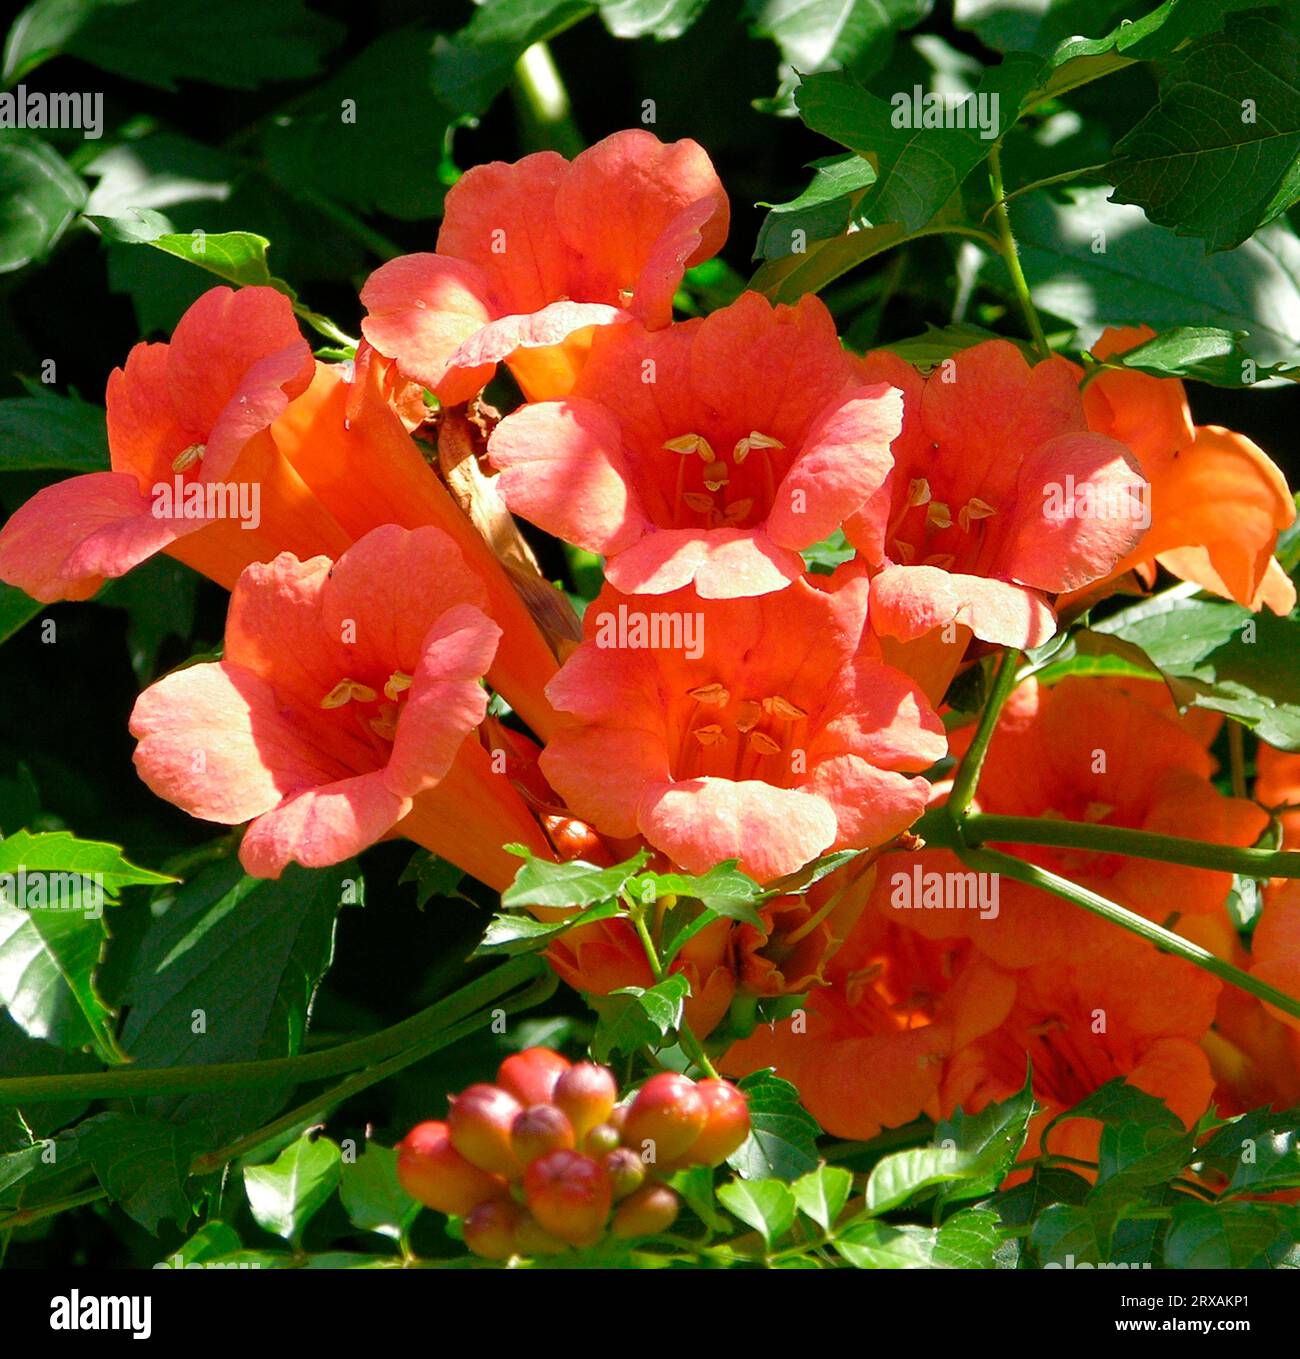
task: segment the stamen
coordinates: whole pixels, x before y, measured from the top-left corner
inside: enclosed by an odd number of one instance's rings
[[[933,527],[940,529],[946,529],[952,526],[952,518],[949,506],[943,502],[935,501],[930,501],[927,508],[926,519],[927,523]]]
[[[413,682],[413,677],[405,672],[395,671],[389,678],[384,687],[384,694],[390,700],[396,702],[400,694],[409,688]]]
[[[373,702],[378,696],[372,688],[349,678],[344,678],[320,702],[321,709],[334,709],[342,707],[354,699],[362,703]]]
[[[764,699],[762,705],[765,711],[775,714],[786,720],[798,720],[808,717],[807,712],[780,695],[774,695]]]
[[[691,509],[699,513],[710,514],[715,508],[714,500],[710,496],[697,492],[685,492],[682,497],[683,502]]]
[[[769,755],[778,753],[781,748],[777,742],[763,732],[757,731],[751,731],[748,737],[751,746],[761,755]]]
[[[693,455],[698,453],[707,464],[714,461],[716,455],[707,439],[700,435],[692,433],[688,433],[664,442],[663,449],[685,455]]]
[[[203,459],[206,452],[206,446],[202,443],[196,443],[188,446],[177,455],[172,463],[173,470],[177,472],[184,472]]]
[[[921,565],[932,566],[944,570],[949,570],[955,562],[955,555],[946,553],[928,555]]]
[[[908,507],[915,507],[928,503],[932,497],[931,489],[927,479],[923,478],[914,478],[909,482],[908,499]]]
[[[753,510],[754,502],[753,498],[745,498],[729,505],[724,512],[724,519],[733,522],[737,522],[746,518]]]
[[[912,544],[899,539],[894,539],[892,545],[899,559],[905,564],[911,564],[915,556],[915,550]]]
[[[963,532],[968,531],[972,521],[986,518],[996,513],[995,509],[979,498],[972,498],[958,513],[958,523]]]
[[[743,733],[748,733],[756,727],[761,719],[762,709],[759,703],[753,700],[744,700],[738,706],[738,711],[735,724],[738,730]]]
[[[394,741],[397,732],[398,711],[395,705],[389,705],[385,704],[380,710],[379,714],[370,718],[368,725],[372,731],[386,741]]]
[[[726,465],[718,460],[707,466],[703,476],[705,486],[711,491],[716,492],[729,483],[729,474]]]
[[[715,681],[689,690],[687,694],[698,702],[707,706],[724,706],[729,702],[730,696],[729,691],[719,682]]]
[[[693,729],[692,734],[701,746],[708,747],[720,743],[724,738],[723,728],[717,724],[710,724],[705,726]]]

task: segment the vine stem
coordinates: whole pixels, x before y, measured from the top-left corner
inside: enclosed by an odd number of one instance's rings
[[[170,1095],[291,1085],[343,1075],[416,1048],[443,1030],[470,1017],[500,997],[544,974],[547,965],[537,956],[527,955],[511,960],[408,1019],[366,1037],[308,1054],[258,1061],[163,1068],[115,1070],[84,1074],[0,1079],[0,1106],[39,1102],[152,1095]]]
[[[1099,894],[1037,866],[997,851],[965,847],[957,849],[958,856],[972,868],[1000,874],[1053,894],[1073,903],[1145,940],[1296,1018],[1300,1018],[1300,1000],[1237,968],[1205,949]]]
[[[653,976],[656,983],[664,978],[665,970],[659,956],[657,947],[645,921],[645,909],[638,904],[630,903],[629,910],[635,929],[642,944]],[[719,1074],[683,1016],[677,1027],[678,1037],[682,1049],[709,1078],[718,1079]]]
[[[1030,844],[1116,854],[1262,878],[1300,878],[1300,852],[1221,845],[1126,828],[1041,818],[972,813],[963,820],[962,831],[964,842],[976,848],[988,842]]]
[[[988,159],[990,184],[993,201],[991,212],[997,232],[1000,253],[1005,263],[1036,349],[1045,359],[1051,353],[1022,268],[1010,223],[1000,161],[1000,145],[994,145]]]
[[[991,692],[985,705],[973,740],[957,769],[950,795],[946,805],[949,816],[955,821],[965,819],[974,796],[980,773],[1002,708],[1015,684],[1020,655],[1018,651],[1008,650],[1001,658]]]
[[[512,89],[519,117],[531,150],[554,150],[571,159],[583,150],[583,140],[573,117],[567,90],[546,42],[540,40],[527,48],[515,63]]]

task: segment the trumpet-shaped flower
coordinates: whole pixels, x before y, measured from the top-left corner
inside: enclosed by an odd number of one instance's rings
[[[784,876],[831,848],[879,846],[903,831],[924,807],[928,783],[911,775],[930,766],[946,750],[942,726],[913,683],[880,662],[864,643],[868,594],[866,579],[850,576],[825,590],[803,580],[778,593],[736,600],[703,600],[689,589],[656,596],[626,596],[607,586],[584,615],[585,638],[547,688],[552,704],[575,717],[575,725],[553,736],[540,760],[543,772],[574,813],[612,837],[640,836],[690,872],[703,872],[730,857],[761,882]]]
[[[72,477],[44,489],[16,511],[0,532],[0,578],[43,601],[89,598],[102,585],[162,550],[230,587],[246,565],[286,550],[305,556],[342,551],[349,538],[278,449],[269,428],[311,381],[314,362],[285,297],[269,288],[215,288],[204,294],[183,316],[170,343],[137,345],[107,383],[108,436],[113,470]]]
[[[882,636],[909,643],[949,624],[987,641],[1014,647],[1037,646],[1051,636],[1056,625],[1049,597],[1102,577],[1142,538],[1145,486],[1125,445],[1088,430],[1072,367],[1056,357],[1031,367],[1015,345],[994,339],[961,351],[926,378],[898,357],[881,350],[864,360],[866,377],[901,388],[905,398],[902,433],[894,443],[895,466],[885,487],[845,530],[873,571],[873,629]],[[950,647],[953,669],[964,648]]]
[[[131,718],[139,774],[155,792],[197,817],[226,824],[253,822],[241,843],[241,860],[251,874],[275,878],[290,860],[312,867],[339,862],[394,831],[425,845],[491,884],[506,885],[517,863],[500,846],[517,839],[550,856],[536,823],[506,779],[493,772],[488,754],[470,735],[484,717],[487,699],[480,681],[491,664],[501,630],[484,614],[485,590],[449,537],[432,527],[409,531],[390,525],[374,530],[334,562],[322,556],[303,562],[288,553],[244,571],[231,598],[223,660],[174,671],[141,694]]]
[[[1157,562],[1177,576],[1257,611],[1265,605],[1278,614],[1287,614],[1297,601],[1294,586],[1273,556],[1278,534],[1295,520],[1295,506],[1282,472],[1249,438],[1219,426],[1193,426],[1182,382],[1122,369],[1104,369],[1084,388],[1084,406],[1090,428],[1121,440],[1133,451],[1150,486],[1151,527],[1149,534],[1114,566],[1113,578],[1132,570],[1150,579]],[[1090,352],[1099,360],[1129,351],[1155,335],[1148,327],[1106,330]]]
[[[626,593],[661,594],[692,584],[706,599],[748,596],[783,589],[804,570],[799,551],[823,539],[864,506],[890,473],[890,444],[899,431],[900,399],[884,382],[860,379],[824,305],[810,295],[794,307],[772,306],[756,293],[708,316],[654,332],[630,324],[601,331],[569,398],[526,406],[503,420],[490,439],[489,457],[500,470],[500,490],[511,510],[580,546],[607,556],[606,579]]]
[[[569,162],[551,150],[530,155],[513,164],[496,162],[469,169],[449,192],[436,252],[408,255],[385,264],[369,278],[360,296],[368,312],[362,332],[380,353],[396,360],[403,374],[435,392],[446,405],[461,403],[476,394],[505,360],[530,400],[565,394],[571,384],[596,329],[632,316],[655,328],[670,323],[673,296],[686,268],[712,257],[726,240],[729,204],[706,153],[691,140],[665,144],[648,131],[635,129],[614,133]]]

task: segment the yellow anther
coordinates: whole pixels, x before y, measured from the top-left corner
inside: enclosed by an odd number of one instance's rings
[[[188,446],[179,453],[172,462],[172,469],[177,472],[184,472],[203,459],[206,451],[206,446],[200,442]]]
[[[895,539],[892,544],[899,560],[905,564],[909,564],[914,560],[915,554],[915,550],[912,544],[899,539]]]
[[[757,431],[752,431],[749,435],[737,441],[733,450],[733,459],[737,465],[742,465],[752,449],[782,449],[786,446],[781,441]]]
[[[736,522],[744,519],[753,511],[754,503],[753,498],[745,498],[729,504],[724,512],[724,518],[732,522]]]
[[[995,509],[986,502],[978,498],[972,498],[958,513],[958,522],[962,531],[969,531],[971,522],[989,517],[996,513]]]
[[[1097,802],[1089,802],[1084,811],[1084,820],[1091,823],[1101,822],[1115,811],[1114,805]]]
[[[930,526],[940,529],[946,529],[952,526],[952,518],[949,506],[943,502],[935,501],[929,501],[925,519]]]
[[[719,461],[715,461],[707,466],[703,475],[704,484],[709,490],[715,492],[719,490],[729,482],[729,473],[725,464]]]
[[[395,671],[389,678],[384,687],[384,694],[390,700],[396,702],[400,694],[410,687],[413,682],[413,677],[405,672]]]
[[[762,705],[765,711],[787,720],[798,720],[808,717],[807,712],[781,695],[774,695],[764,699]]]
[[[360,702],[373,702],[378,696],[372,688],[349,678],[344,678],[319,702],[322,709],[334,709],[342,707],[354,699]]]
[[[710,724],[705,726],[693,729],[692,734],[701,746],[707,747],[720,743],[724,738],[723,728],[717,724]]]
[[[729,702],[730,696],[729,692],[720,682],[714,682],[699,686],[688,691],[688,695],[698,702],[707,706],[724,706]]]
[[[931,489],[927,479],[923,478],[914,478],[909,483],[907,506],[914,507],[926,504],[931,500]]]
[[[370,719],[368,725],[372,731],[386,741],[393,741],[396,735],[398,715],[396,709],[385,705],[378,714]]]
[[[781,747],[777,742],[763,732],[753,731],[749,733],[748,739],[752,747],[761,755],[769,755],[778,753]]]
[[[633,290],[629,288],[623,288],[619,290],[618,297],[619,306],[625,308],[629,306],[633,300],[634,294]]]
[[[708,440],[699,434],[688,433],[667,441],[663,445],[663,449],[688,456],[698,453],[706,463],[712,462],[716,456]]]
[[[744,700],[738,706],[738,711],[735,724],[738,730],[743,733],[747,733],[753,730],[761,719],[762,713],[761,705],[753,700]]]
[[[711,496],[696,492],[685,492],[682,497],[684,503],[691,509],[697,512],[705,514],[711,513],[715,508],[715,504]]]

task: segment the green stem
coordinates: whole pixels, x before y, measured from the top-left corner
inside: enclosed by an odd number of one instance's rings
[[[388,1058],[426,1041],[434,1034],[473,1015],[499,997],[540,976],[547,966],[539,957],[527,955],[508,962],[419,1013],[377,1033],[326,1050],[290,1057],[257,1061],[167,1068],[123,1069],[87,1074],[0,1079],[0,1106],[52,1101],[154,1095],[178,1095],[201,1091],[217,1091],[293,1085],[343,1075]]]
[[[994,146],[989,156],[989,172],[993,203],[992,210],[999,241],[999,251],[1005,263],[1035,347],[1044,358],[1049,357],[1051,352],[1047,342],[1022,269],[1008,214],[1000,161],[1000,146]]]
[[[999,207],[1003,207],[1022,195],[1032,191],[1059,183],[1068,182],[1086,175],[1097,173],[1107,168],[1106,162],[1066,171],[1028,183],[997,200],[983,214],[982,220],[987,220],[988,216]]]
[[[1243,731],[1240,723],[1230,720],[1226,724],[1229,749],[1231,786],[1233,796],[1239,798],[1247,798]]]
[[[962,831],[965,842],[974,847],[987,843],[1028,844],[1115,854],[1262,878],[1300,878],[1300,852],[1229,846],[1186,839],[1127,828],[1066,821],[1053,818],[1020,817],[973,813],[964,819]]]
[[[656,982],[663,979],[665,971],[655,943],[645,922],[645,907],[637,903],[630,903],[629,912]],[[677,1028],[679,1042],[683,1050],[708,1077],[718,1079],[718,1073],[701,1044],[683,1017]]]
[[[1008,650],[1001,658],[991,692],[983,710],[977,730],[968,750],[958,766],[949,798],[946,805],[951,818],[955,820],[965,818],[975,793],[981,769],[1002,708],[1014,685],[1020,657],[1018,651]]]
[[[348,1099],[431,1055],[480,1031],[485,1021],[480,1011],[463,1022],[437,1033],[390,1058],[358,1073],[291,1110],[263,1127],[217,1150],[197,1157],[191,1165],[191,1175],[207,1174],[303,1124],[312,1122]],[[549,972],[534,981],[517,995],[501,1001],[498,1007],[508,1013],[515,1013],[541,1003],[553,994],[557,984],[556,976]]]
[[[541,40],[527,48],[515,63],[512,90],[527,150],[554,150],[571,159],[583,149],[584,143],[573,116],[567,91],[547,44]]]
[[[1300,1018],[1300,999],[1287,994],[1224,961],[1205,949],[1090,890],[1041,868],[997,851],[967,848],[958,850],[959,857],[972,868],[1000,874],[1056,895],[1120,927],[1292,1016]]]
[[[300,302],[293,302],[293,312],[324,337],[353,351],[358,348],[360,341],[341,329],[329,318],[313,311]]]
[[[17,1227],[25,1226],[47,1217],[105,1199],[108,1195],[103,1188],[93,1188],[61,1199],[19,1210],[0,1219],[0,1232],[5,1232]]]

